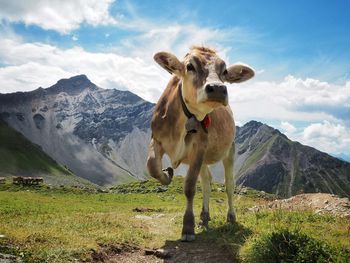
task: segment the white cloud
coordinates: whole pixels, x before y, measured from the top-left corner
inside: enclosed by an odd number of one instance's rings
[[[281,123],[281,127],[284,132],[285,134],[286,132],[287,137],[290,133],[291,134],[295,133],[297,129],[296,128],[295,126],[294,126],[290,123],[286,121],[282,121]]]
[[[202,27],[202,28],[195,25],[182,25],[178,24],[161,26],[157,25],[149,24],[145,22],[142,28],[142,33],[134,37],[129,37],[123,40],[120,47],[116,50],[120,52],[124,52],[128,49],[129,54],[133,56],[151,59],[156,52],[163,51],[173,52],[179,59],[182,59],[188,51],[190,46],[195,45],[201,45],[213,47],[220,51],[220,55],[224,58],[228,58],[226,54],[228,50],[223,48],[219,43],[221,43],[232,37],[230,32]],[[135,25],[139,23],[137,21]]]
[[[287,76],[282,82],[260,81],[250,81],[237,85],[231,85],[229,89],[230,102],[237,115],[237,117],[245,121],[260,118],[265,120],[294,121],[308,121],[319,122],[325,120],[332,121],[339,120],[350,121],[350,81],[347,82],[343,85],[337,85],[313,79],[307,79],[303,80],[292,76]]]
[[[79,47],[75,47],[70,49],[61,49],[47,44],[39,43],[23,43],[16,39],[0,39],[0,60],[9,66],[0,67],[0,92],[5,93],[17,91],[25,91],[32,90],[40,86],[47,87],[55,83],[57,80],[79,74],[86,74],[93,82],[102,87],[107,88],[126,88],[148,100],[154,101],[160,96],[160,92],[164,89],[167,80],[170,75],[166,73],[154,63],[145,63],[142,59],[123,56],[113,53],[95,53],[89,52]]]
[[[299,127],[297,128],[292,124],[288,122],[281,122],[280,127],[282,132],[286,134],[291,140],[294,140],[306,145],[311,146],[317,149],[337,156],[349,154],[350,150],[350,132],[346,125],[341,121],[335,121],[333,122],[325,120],[323,121],[309,124],[303,127]]]
[[[333,123],[328,121],[324,121],[319,123],[313,123],[305,128],[298,137],[300,142],[314,147],[322,151],[330,153],[337,155],[343,153],[349,153],[350,145],[350,133],[348,128],[344,125],[340,123]]]
[[[47,87],[60,78],[67,77],[77,74],[85,74],[98,85],[105,88],[126,88],[151,102],[156,102],[164,89],[168,80],[170,79],[170,75],[153,61],[154,53],[164,50],[173,50],[181,59],[188,51],[189,46],[198,43],[205,45],[220,47],[217,43],[227,40],[229,36],[241,34],[239,29],[233,29],[229,32],[191,25],[155,25],[145,20],[137,20],[127,26],[134,27],[139,24],[140,34],[129,39],[120,44],[120,49],[106,50],[102,53],[89,52],[79,47],[64,49],[51,45],[38,42],[34,43],[25,43],[11,32],[6,32],[5,37],[0,40],[0,61],[8,67],[0,67],[0,80],[2,84],[0,92],[11,92],[21,90],[31,90],[39,86]],[[225,58],[225,49],[221,54]],[[72,39],[78,39],[74,34]],[[51,74],[46,74],[47,70]]]
[[[0,20],[4,20],[12,22],[22,22],[28,25],[36,25],[45,29],[51,29],[66,34],[79,27],[80,24],[84,22],[93,26],[111,24],[116,24],[117,22],[109,13],[109,8],[113,0],[32,0],[30,1],[14,0],[9,1],[5,0],[0,0]]]

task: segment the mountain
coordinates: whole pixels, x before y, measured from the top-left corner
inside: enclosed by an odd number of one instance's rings
[[[142,99],[129,91],[124,91],[98,88],[84,74],[67,79],[59,80],[56,84],[46,89],[40,88],[30,92],[20,92],[9,94],[0,94],[0,117],[6,121],[10,126],[20,132],[32,142],[41,146],[43,150],[59,163],[68,167],[77,175],[99,185],[106,185],[131,181],[145,178],[145,166],[143,158],[147,151],[147,145],[150,135],[149,129],[151,116],[154,105]]]
[[[99,185],[111,185],[129,181],[147,179],[145,166],[150,135],[150,123],[154,104],[148,102],[128,91],[98,88],[84,74],[67,79],[59,80],[56,84],[46,89],[40,88],[30,92],[20,92],[9,94],[0,94],[0,116],[10,126],[21,133],[59,163],[68,167],[77,175]],[[235,173],[237,183],[246,186],[287,197],[303,192],[321,192],[332,193],[344,196],[350,196],[350,164],[315,149],[290,140],[278,130],[256,121],[251,121],[241,127],[237,127]],[[223,181],[223,169],[221,164],[211,167],[215,181]],[[184,174],[186,167],[182,166],[176,170],[176,174]],[[168,165],[165,159],[164,166]]]
[[[278,130],[256,121],[250,121],[242,127],[237,127],[236,146],[236,160],[235,167],[237,183],[257,189],[287,197],[300,193],[319,192],[331,193],[350,197],[350,163],[338,159],[312,148],[290,140]]]
[[[0,162],[0,176],[38,176],[43,177],[45,183],[57,185],[76,185],[91,186],[90,182],[74,175],[69,170],[62,166],[41,150],[41,147],[32,143],[21,134],[10,127],[4,122],[0,120],[0,153],[1,157]]]
[[[340,153],[340,154],[335,155],[335,157],[344,161],[349,162],[350,162],[350,155],[344,153]]]

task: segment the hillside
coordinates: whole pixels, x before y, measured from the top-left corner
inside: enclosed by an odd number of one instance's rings
[[[293,199],[293,207],[275,207],[270,205],[276,197],[261,192],[239,187],[234,196],[234,205],[237,212],[238,223],[234,225],[226,225],[226,194],[222,185],[214,183],[210,204],[211,221],[209,223],[210,230],[206,230],[196,227],[196,242],[184,243],[179,241],[182,224],[182,219],[186,203],[182,188],[183,182],[182,177],[174,177],[173,183],[168,187],[162,187],[154,180],[130,183],[126,185],[116,187],[105,193],[97,193],[71,188],[19,187],[6,188],[5,192],[0,184],[0,262],[2,254],[12,254],[26,262],[49,262],[53,263],[84,262],[158,263],[163,262],[170,263],[181,262],[185,263],[218,262],[229,263],[244,262],[248,263],[283,262],[346,262],[350,257],[349,217],[339,217],[327,210],[322,214],[310,207],[298,210],[297,199]],[[198,182],[194,205],[196,222],[198,224],[202,201],[200,184]],[[328,202],[320,204],[329,207],[338,198],[328,195]],[[267,262],[266,257],[275,258]],[[349,215],[349,207],[344,206]]]
[[[0,115],[10,126],[19,131],[31,141],[41,146],[43,150],[58,162],[65,165],[77,175],[99,185],[105,185],[126,182],[145,177],[144,172],[144,162],[140,155],[145,155],[147,150],[144,144],[149,137],[148,128],[153,104],[145,101],[139,97],[127,91],[101,89],[94,84],[84,75],[79,75],[68,79],[59,80],[55,85],[45,89],[39,88],[30,92],[20,92],[9,94],[0,94]]]
[[[350,197],[350,163],[341,160],[319,151],[315,149],[290,140],[283,134],[277,130],[259,122],[252,121],[241,127],[237,128],[236,144],[236,164],[235,168],[237,175],[237,183],[257,189],[283,196],[289,197],[301,193],[323,192],[335,194]]]
[[[48,155],[41,150],[40,146],[33,144],[21,134],[10,127],[0,119],[0,176],[40,176],[44,178],[45,183],[57,185],[63,184],[66,185],[81,185],[92,186],[91,183],[76,176],[64,167],[60,165]]]

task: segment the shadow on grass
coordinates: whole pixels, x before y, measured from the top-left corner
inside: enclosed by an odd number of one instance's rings
[[[168,252],[164,260],[165,263],[176,263],[174,262],[191,263],[203,262],[210,263],[215,262],[226,263],[230,262],[231,263],[240,262],[239,251],[240,247],[244,244],[247,238],[252,234],[251,230],[238,223],[231,225],[227,225],[216,228],[213,228],[202,232],[196,235],[196,240],[193,242],[182,242],[179,240],[167,240],[165,245],[161,248]]]

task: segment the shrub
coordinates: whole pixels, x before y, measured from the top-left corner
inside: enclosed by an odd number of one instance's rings
[[[247,257],[248,262],[260,263],[295,262],[305,262],[310,263],[315,262],[319,263],[324,262],[348,262],[350,255],[349,251],[338,251],[332,248],[325,243],[312,238],[304,234],[297,232],[291,232],[287,230],[284,230],[264,235],[253,243]]]

